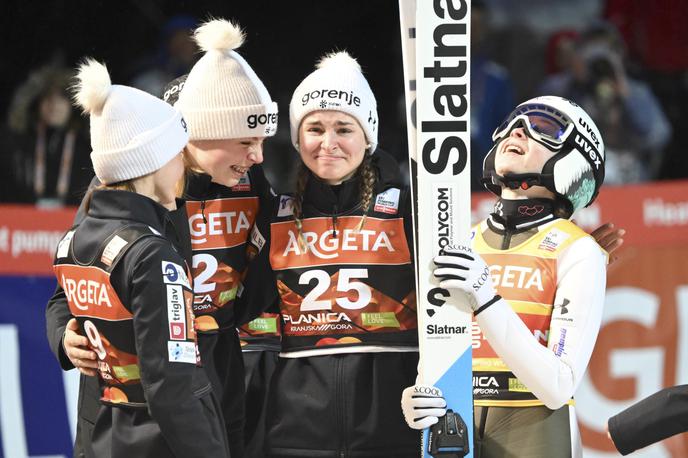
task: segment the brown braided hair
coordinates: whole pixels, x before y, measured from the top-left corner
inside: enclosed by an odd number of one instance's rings
[[[304,237],[302,227],[302,209],[303,199],[310,171],[302,160],[298,169],[296,181],[296,187],[292,204],[294,220],[298,233],[298,240],[299,246],[305,253],[308,246]]]
[[[377,179],[377,175],[372,164],[372,155],[366,151],[364,158],[356,173],[360,178],[359,196],[360,206],[363,212],[362,218],[356,230],[358,232],[362,229],[365,223],[367,215],[371,205],[375,186]],[[296,187],[292,204],[294,220],[298,233],[298,242],[301,249],[305,252],[308,248],[303,231],[302,219],[303,215],[303,200],[310,171],[302,161],[297,173],[296,183]]]
[[[359,196],[360,202],[360,206],[363,212],[363,215],[356,231],[360,232],[364,226],[372,201],[375,185],[377,181],[377,175],[372,165],[372,155],[366,151],[362,164],[359,166],[358,173],[360,177],[360,192]]]

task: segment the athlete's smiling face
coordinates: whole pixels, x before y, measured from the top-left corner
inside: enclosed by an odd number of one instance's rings
[[[499,176],[504,176],[510,173],[514,174],[531,173],[540,173],[544,165],[555,153],[531,138],[526,134],[524,128],[520,127],[516,127],[511,131],[507,137],[500,142],[497,148],[495,159],[495,170]]]
[[[193,159],[201,169],[212,177],[212,181],[229,187],[235,186],[252,165],[263,163],[263,145],[264,137],[243,138],[214,140],[203,140],[190,142],[187,147]]]
[[[339,184],[353,176],[356,170],[362,162],[366,153],[367,144],[364,132],[357,120],[344,112],[327,110],[313,112],[304,117],[299,128],[299,150],[301,158],[306,166],[317,176],[328,184],[333,185]]]

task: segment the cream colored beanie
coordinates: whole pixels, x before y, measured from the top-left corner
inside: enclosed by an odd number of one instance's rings
[[[154,172],[161,168],[179,153],[187,143],[189,138],[185,121],[177,110],[160,99],[140,90],[128,86],[112,85],[106,66],[88,58],[78,69],[75,101],[90,116],[91,158],[96,175],[102,184],[110,184],[140,177]]]
[[[246,61],[234,50],[240,47],[244,40],[244,35],[239,26],[223,19],[216,19],[205,23],[194,32],[194,37],[198,45],[205,53],[191,70],[175,105],[183,114],[189,126],[191,140],[203,140],[273,136],[277,130],[278,111],[277,104],[273,102],[266,88]]]
[[[378,118],[375,97],[356,60],[346,52],[338,52],[329,54],[322,58],[314,71],[303,80],[295,90],[290,103],[290,122],[292,143],[298,149],[298,132],[301,122],[305,116],[314,111],[325,110],[333,110],[345,112],[357,119],[365,133],[367,141],[371,144],[370,152],[374,151],[378,142]]]

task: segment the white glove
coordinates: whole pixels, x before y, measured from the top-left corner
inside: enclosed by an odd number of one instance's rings
[[[416,385],[405,388],[402,394],[401,405],[405,420],[410,427],[417,430],[425,429],[438,422],[438,418],[446,414],[446,402],[440,389],[433,386],[423,385]]]
[[[446,247],[443,255],[435,256],[434,261],[437,266],[433,273],[440,281],[439,286],[446,289],[454,289],[459,290],[468,295],[471,308],[475,311],[490,302],[495,302],[496,292],[492,282],[489,268],[483,259],[467,245],[460,245],[455,247]]]

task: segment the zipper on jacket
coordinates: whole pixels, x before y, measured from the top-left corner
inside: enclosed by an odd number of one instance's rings
[[[333,223],[333,237],[336,238],[337,238],[337,220],[338,208],[336,204],[335,203],[332,217]]]
[[[502,245],[501,249],[504,250],[509,249],[512,235],[512,231],[508,229],[505,229],[504,235],[502,241]]]
[[[205,208],[206,202],[207,201],[203,200],[201,202],[201,212],[204,224],[208,225],[207,224],[207,220],[204,212]]]
[[[345,359],[342,355],[334,355],[335,396],[335,410],[336,420],[338,424],[338,430],[340,439],[338,456],[341,458],[346,458],[348,446],[346,424],[346,402],[343,391],[343,363]]]

